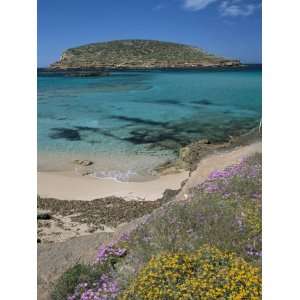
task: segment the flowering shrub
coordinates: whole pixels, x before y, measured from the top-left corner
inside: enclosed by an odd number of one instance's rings
[[[95,262],[93,265],[78,264],[66,271],[59,279],[52,293],[52,300],[102,300],[115,299],[119,291],[118,285],[115,279],[111,275],[115,269],[115,265],[120,257],[126,256],[126,248],[117,246],[117,244],[123,246],[130,237],[124,232],[119,238],[107,245],[101,245],[98,251]]]
[[[261,173],[262,171],[261,156],[255,154],[254,156],[243,159],[240,163],[226,168],[223,171],[217,170],[211,173],[207,181],[202,184],[199,188],[208,193],[213,193],[221,195],[222,199],[238,202],[240,207],[243,206],[239,213],[239,207],[236,208],[237,215],[236,218],[240,227],[247,226],[249,236],[260,235],[261,231]]]
[[[77,264],[65,271],[62,275],[58,280],[55,285],[51,296],[53,300],[81,299],[81,295],[80,291],[84,292],[86,290],[92,287],[96,288],[99,283],[99,279],[107,270],[109,266],[102,264],[95,264],[91,265],[83,264]]]
[[[222,252],[216,248],[206,245],[195,252],[191,254],[181,253],[169,254],[165,254],[152,258],[148,264],[144,267],[136,278],[121,297],[122,300],[133,299],[158,299],[199,299],[203,300],[222,299],[234,300],[245,299],[251,299],[255,300],[261,298],[261,278],[259,269],[250,265],[242,259],[231,253]]]
[[[252,157],[243,159],[240,163],[233,165],[228,167],[223,170],[216,170],[211,173],[208,178],[204,183],[200,185],[198,189],[208,193],[219,193],[228,198],[233,194],[237,194],[241,190],[236,188],[241,180],[249,182],[251,187],[251,182],[255,179],[261,177],[261,163],[257,156]],[[234,190],[231,188],[233,183]],[[234,184],[234,180],[237,184]],[[242,185],[243,187],[246,185]]]
[[[110,258],[122,257],[123,256],[126,254],[126,249],[124,248],[118,248],[111,244],[107,245],[101,245],[99,249],[96,257],[96,261],[97,263],[101,263],[109,259]]]
[[[100,300],[115,299],[118,293],[119,289],[116,281],[112,278],[104,273],[103,273],[98,281],[91,284],[87,283],[79,283],[74,290],[73,294],[68,296],[67,300]],[[126,254],[126,249],[115,246],[117,240],[112,243],[107,245],[101,245],[98,251],[96,258],[96,264],[104,265],[106,264],[113,268],[117,258],[122,257]],[[123,235],[118,241],[123,241],[127,239],[127,236]]]
[[[115,281],[113,279],[106,275],[102,275],[100,279],[97,283],[94,283],[91,285],[87,283],[81,283],[76,287],[74,292],[72,296],[68,296],[67,300],[100,300],[115,299],[119,290],[117,285]]]

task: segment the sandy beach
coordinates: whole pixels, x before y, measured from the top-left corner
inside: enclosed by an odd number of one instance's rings
[[[166,189],[179,189],[182,181],[186,180],[189,176],[189,172],[185,171],[184,172],[162,176],[154,180],[143,182],[119,182],[112,179],[100,179],[89,176],[82,176],[69,172],[38,172],[38,195],[42,197],[55,198],[63,200],[90,200],[112,196],[120,197],[129,200],[141,200],[152,201],[161,197]]]
[[[256,152],[261,152],[261,142],[257,142],[247,146],[236,147],[236,149],[224,151],[210,155],[201,160],[196,170],[189,177],[189,172],[185,171],[178,173],[160,176],[159,178],[153,180],[142,182],[119,182],[112,179],[101,179],[90,176],[81,176],[72,171],[58,172],[38,172],[38,196],[43,197],[54,198],[64,200],[90,200],[112,196],[120,197],[129,200],[136,200],[153,201],[161,197],[166,189],[176,190],[180,188],[183,181],[189,179],[180,194],[179,197],[194,184],[198,184],[208,176],[210,172],[216,169],[222,169],[228,165],[236,163],[242,158]]]

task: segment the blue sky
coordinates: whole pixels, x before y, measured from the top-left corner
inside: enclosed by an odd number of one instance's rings
[[[231,58],[236,58],[249,63],[261,62],[261,0],[38,0],[38,67],[46,66],[57,60],[65,49],[89,43],[120,39],[138,38],[143,39],[154,39],[184,43],[200,47],[209,52]]]

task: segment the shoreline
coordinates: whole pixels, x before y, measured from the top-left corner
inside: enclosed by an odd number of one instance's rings
[[[180,173],[165,175],[153,180],[141,182],[121,182],[106,178],[100,179],[89,176],[85,176],[77,175],[71,172],[38,172],[37,188],[38,194],[41,198],[55,198],[63,200],[84,200],[86,201],[113,196],[122,198],[126,200],[154,201],[161,197],[166,189],[171,189],[176,190],[180,188],[182,182],[188,179],[189,173],[187,170]]]
[[[181,149],[184,150],[178,159],[161,166],[158,171],[160,175],[147,181],[118,181],[114,178],[100,178],[89,175],[85,176],[81,173],[75,171],[63,171],[37,172],[37,188],[38,196],[42,198],[54,198],[62,200],[77,200],[90,201],[96,199],[109,197],[113,196],[122,198],[128,201],[132,200],[143,201],[154,201],[162,197],[166,189],[177,190],[182,187],[182,183],[194,176],[201,164],[210,161],[211,166],[206,164],[208,170],[213,171],[212,167],[217,167],[213,160],[221,158],[220,164],[222,168],[222,156],[226,156],[229,153],[237,151],[238,154],[241,149],[249,149],[244,151],[246,156],[247,151],[253,152],[252,148],[256,149],[261,149],[261,133],[256,127],[247,133],[238,137],[233,137],[229,142],[221,144],[211,144],[206,141],[199,141]],[[189,164],[192,159],[193,165]]]
[[[51,76],[88,77],[99,77],[108,76],[112,75],[108,72],[131,72],[164,71],[184,71],[219,70],[231,70],[242,69],[249,66],[260,66],[260,64],[245,64],[241,63],[237,64],[233,63],[234,64],[221,64],[189,66],[185,65],[171,66],[139,66],[141,67],[133,66],[132,67],[128,66],[124,67],[114,66],[85,67],[76,66],[78,67],[37,67],[38,76]],[[80,71],[86,72],[88,73],[82,75],[84,76],[80,76]],[[99,72],[97,75],[93,72]],[[100,73],[101,72],[105,73],[104,75]],[[92,73],[90,74],[88,72]]]
[[[157,166],[163,164],[166,160],[175,159],[171,155],[168,157],[142,154],[111,153],[102,153],[76,152],[72,153],[51,151],[38,151],[38,173],[56,173],[61,174],[68,173],[83,176],[95,177],[100,179],[111,178],[121,182],[140,182],[154,180],[160,176],[154,171]],[[89,163],[85,164],[79,164],[84,161]]]

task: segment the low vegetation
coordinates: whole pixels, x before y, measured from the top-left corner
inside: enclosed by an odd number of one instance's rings
[[[49,198],[44,198],[38,197],[37,202],[38,209],[50,210],[53,215],[70,216],[71,220],[75,222],[92,225],[96,228],[101,228],[103,224],[114,227],[126,222],[130,221],[148,214],[170,200],[170,199],[179,192],[175,190],[166,190],[162,198],[155,201],[127,201],[122,198],[114,197],[115,196],[98,199],[91,201],[67,200],[61,200]]]
[[[102,245],[99,251],[95,265],[102,268],[101,276],[93,284],[91,279],[83,281],[76,280],[76,284],[88,283],[83,287],[77,288],[72,285],[73,291],[69,286],[64,274],[55,288],[54,293],[59,289],[65,298],[52,298],[56,300],[62,300],[143,299],[252,299],[261,299],[261,155],[257,155],[244,159],[241,163],[222,170],[217,170],[211,174],[207,181],[191,191],[186,200],[177,202],[172,201],[157,209],[141,224],[127,236],[123,237],[107,246]],[[109,282],[104,286],[110,286],[113,292],[110,294],[102,289],[103,275]],[[66,298],[67,293],[71,298]],[[88,266],[92,269],[96,266]]]
[[[90,265],[86,265],[78,263],[73,267],[68,270],[62,275],[58,281],[52,294],[52,300],[62,300],[71,299],[71,295],[75,293],[76,288],[81,284],[86,285],[92,285],[100,279],[103,273],[103,266],[99,264]]]
[[[261,295],[261,285],[260,272],[259,268],[254,267],[247,263],[242,259],[231,253],[224,253],[213,247],[206,245],[193,253],[172,253],[160,255],[151,259],[119,299],[125,300],[134,299],[138,300],[147,299],[215,299],[258,299]]]
[[[61,69],[66,68],[97,68],[101,67],[116,68],[172,68],[177,67],[181,68],[188,67],[225,66],[240,65],[239,61],[233,61],[229,60],[209,54],[198,48],[181,44],[152,40],[116,40],[107,42],[89,44],[66,50],[59,61],[51,65],[52,68],[57,68]]]

